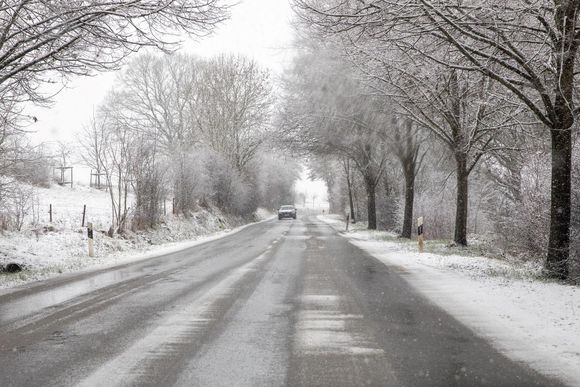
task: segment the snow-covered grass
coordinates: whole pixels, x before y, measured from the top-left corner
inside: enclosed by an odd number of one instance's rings
[[[387,232],[363,230],[364,224],[351,226],[349,232],[345,232],[345,222],[334,215],[318,217],[337,229],[354,244],[388,265],[399,267],[410,284],[435,303],[444,308],[456,318],[490,341],[500,350],[514,359],[525,362],[540,372],[560,377],[567,383],[580,386],[580,287],[546,281],[541,278],[541,265],[533,263],[522,263],[477,256],[477,249],[446,248],[443,241],[427,242],[425,254],[418,253],[417,241],[404,241]]]
[[[92,222],[97,229],[106,229],[110,224],[111,216],[111,206],[109,193],[105,190],[99,190],[85,186],[80,185],[76,185],[72,188],[65,186],[54,185],[50,188],[35,188],[40,212],[39,224],[44,224],[49,223],[49,205],[52,204],[53,218],[53,224],[61,228],[76,228],[81,227],[83,210],[83,205],[87,206],[85,222]],[[134,199],[132,194],[128,194],[128,205],[131,206]]]
[[[73,189],[56,186],[49,189],[38,189],[39,204],[37,208],[48,210],[48,204],[53,204],[53,222],[49,223],[47,214],[42,211],[39,224],[25,226],[21,232],[0,232],[0,265],[17,262],[26,269],[16,274],[0,273],[0,289],[14,287],[25,283],[47,278],[63,273],[114,265],[133,260],[142,259],[181,249],[237,231],[242,224],[246,223],[243,219],[226,215],[214,208],[208,209],[201,208],[189,217],[167,215],[161,225],[155,229],[133,233],[129,232],[121,236],[117,235],[110,239],[106,234],[110,221],[110,206],[107,192],[80,186]],[[81,227],[83,204],[87,205],[87,220],[95,224],[95,257],[88,257],[88,242],[85,228]],[[255,216],[256,220],[263,220],[273,215],[262,209]]]

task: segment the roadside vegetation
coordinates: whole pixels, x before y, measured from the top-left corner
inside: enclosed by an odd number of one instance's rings
[[[208,59],[176,53],[181,35],[199,38],[209,34],[228,17],[230,5],[223,1],[166,1],[59,3],[53,7],[42,1],[16,1],[8,3],[0,11],[4,32],[0,40],[0,236],[0,266],[23,259],[30,264],[30,255],[43,254],[42,249],[69,251],[65,255],[85,256],[87,225],[93,223],[95,235],[112,246],[99,242],[97,255],[130,247],[133,242],[138,246],[188,238],[256,220],[258,208],[272,209],[294,200],[293,184],[300,172],[299,163],[273,150],[277,137],[272,123],[276,99],[271,74],[253,60],[240,55],[219,55]],[[32,140],[40,118],[26,114],[29,104],[51,105],[51,84],[64,84],[73,77],[90,75],[107,70],[119,71],[115,85],[90,117],[86,118],[77,136],[63,141],[38,144]],[[19,253],[26,245],[16,245],[20,235],[39,243],[36,249]],[[76,184],[81,173],[85,186],[77,191]],[[200,220],[200,213],[213,222]],[[162,50],[142,50],[151,46]],[[55,234],[63,234],[57,243]]]
[[[456,246],[469,246],[469,236],[475,234],[506,256],[542,263],[546,277],[577,282],[580,278],[580,143],[578,139],[576,65],[578,61],[578,3],[499,1],[468,3],[440,1],[376,2],[293,0],[299,37],[296,42],[299,53],[285,79],[285,107],[280,119],[289,146],[310,155],[312,173],[328,183],[331,210],[349,217],[353,221],[366,221],[369,229],[386,229],[408,239],[414,236],[417,218],[424,217],[426,238],[451,240]]]

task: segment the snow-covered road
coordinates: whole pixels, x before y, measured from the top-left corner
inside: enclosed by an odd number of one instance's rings
[[[313,385],[326,386],[381,385],[392,386],[507,385],[511,386],[560,385],[559,381],[541,375],[527,366],[511,360],[411,287],[396,268],[385,265],[353,245],[316,217],[305,217],[296,221],[268,221],[248,227],[234,234],[178,252],[116,267],[45,281],[0,296],[0,386],[113,386],[117,385],[242,386]]]

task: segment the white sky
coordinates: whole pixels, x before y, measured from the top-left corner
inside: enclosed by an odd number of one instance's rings
[[[323,180],[311,180],[309,177],[309,170],[305,167],[300,176],[299,180],[296,181],[295,186],[295,191],[298,193],[304,193],[306,198],[306,203],[305,207],[311,208],[328,207],[327,198],[327,187]],[[297,202],[296,205],[301,206],[305,203]]]

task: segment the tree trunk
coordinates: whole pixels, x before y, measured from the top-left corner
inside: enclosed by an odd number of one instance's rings
[[[367,195],[368,198],[367,202],[368,230],[377,230],[376,205],[376,185],[372,182],[367,181],[365,185],[366,185]]]
[[[350,218],[352,222],[352,223],[356,223],[354,206],[353,199],[353,193],[351,175],[350,161],[351,160],[347,159],[346,160],[343,164],[345,172],[346,179],[348,192],[349,207],[350,213]]]
[[[562,279],[567,279],[569,274],[570,223],[571,217],[571,178],[572,128],[575,120],[574,113],[574,101],[575,67],[578,48],[578,6],[577,1],[571,2],[554,2],[559,5],[555,20],[555,26],[560,35],[554,50],[556,60],[557,78],[558,83],[555,90],[554,107],[555,124],[550,128],[552,151],[551,199],[550,216],[550,229],[546,269],[551,277]]]
[[[352,223],[356,223],[354,208],[353,197],[352,190],[352,186],[350,180],[350,178],[347,178],[348,196],[349,202],[350,218],[352,222]]]
[[[119,232],[121,227],[122,219],[122,173],[120,165],[118,165],[117,169],[118,175],[118,179],[117,196],[118,200],[117,217],[117,232]]]
[[[404,168],[405,180],[405,203],[403,224],[401,237],[410,239],[412,237],[413,217],[414,195],[415,171],[415,165],[411,165],[413,166]]]
[[[355,210],[355,215],[358,219],[358,215],[360,215],[360,213],[359,200],[357,194],[357,190],[353,189],[352,194],[353,194],[353,198]]]
[[[571,168],[572,138],[570,129],[565,130],[551,129],[552,147],[551,203],[550,228],[548,251],[546,266],[547,271],[552,277],[560,279],[567,279],[569,272],[570,222],[571,214]]]
[[[467,230],[468,208],[468,180],[469,174],[467,166],[467,156],[464,154],[458,154],[456,157],[457,190],[456,207],[455,233],[454,240],[458,245],[465,246],[467,245]]]

